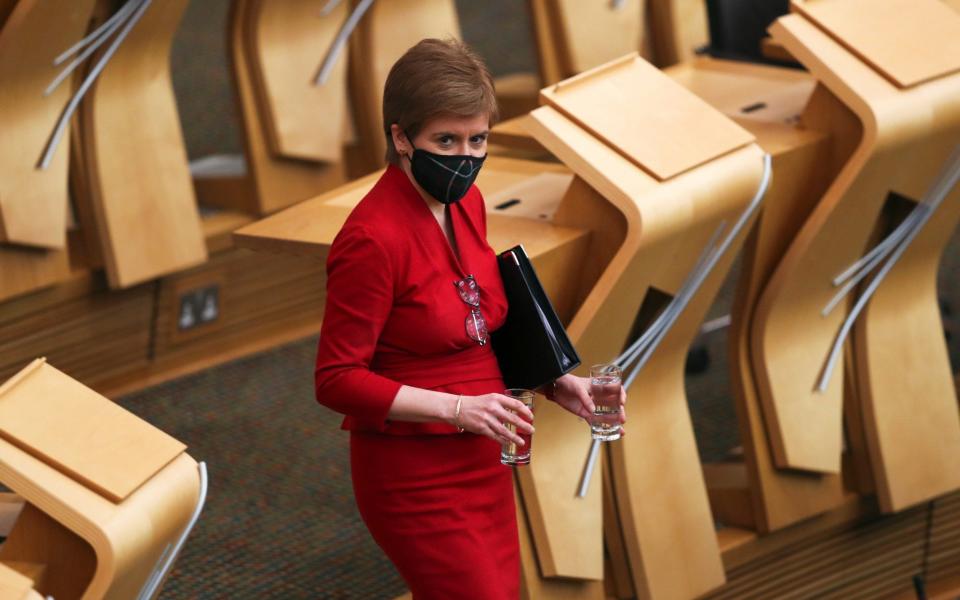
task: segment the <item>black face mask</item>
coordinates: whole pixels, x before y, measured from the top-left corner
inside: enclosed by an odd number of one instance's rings
[[[462,199],[474,182],[487,155],[477,157],[466,155],[442,155],[415,148],[411,140],[410,144],[414,149],[411,159],[411,170],[414,178],[423,190],[442,204],[447,205],[455,203]]]

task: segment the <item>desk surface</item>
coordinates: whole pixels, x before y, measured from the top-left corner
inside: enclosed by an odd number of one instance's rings
[[[899,87],[910,87],[960,70],[960,17],[955,10],[939,0],[837,0],[809,2],[795,0],[792,4],[799,12],[879,73]]]
[[[488,242],[497,253],[522,242],[531,258],[582,235],[583,230],[555,225],[534,215],[550,213],[548,202],[559,202],[565,187],[564,176],[573,178],[562,165],[489,157],[477,183],[487,199],[488,223]],[[376,172],[242,228],[233,233],[237,245],[248,249],[322,258],[353,208],[376,182],[381,173]],[[495,208],[499,201],[512,196],[528,198],[533,213],[518,206],[516,215],[510,213],[511,209],[499,210]],[[527,182],[538,177],[549,197],[530,188]]]

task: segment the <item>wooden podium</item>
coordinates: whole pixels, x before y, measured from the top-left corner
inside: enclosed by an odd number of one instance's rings
[[[62,147],[46,170],[39,169],[37,165],[60,113],[70,94],[69,85],[62,85],[49,96],[43,96],[44,89],[57,74],[52,60],[72,41],[83,36],[93,5],[92,0],[71,3],[69,7],[50,3],[14,2],[0,2],[0,88],[4,90],[0,101],[0,208],[0,301],[57,283],[69,277],[70,269],[66,244],[69,219],[67,187],[68,148]]]
[[[807,473],[778,468],[774,461],[756,381],[755,366],[751,359],[750,333],[758,300],[790,243],[836,174],[850,125],[845,108],[809,74],[797,70],[733,62],[704,57],[666,70],[668,75],[756,136],[758,144],[772,157],[773,177],[760,217],[743,249],[729,335],[730,377],[739,424],[742,453],[720,462],[703,464],[714,517],[721,523],[766,534],[841,506],[846,500],[840,475]],[[799,122],[808,105],[832,109],[829,122]]]
[[[109,282],[112,288],[125,288],[171,272],[204,262],[207,256],[170,76],[169,54],[175,32],[186,6],[186,0],[158,0],[149,6],[110,60],[81,106],[80,114],[83,167],[89,194],[89,202]]]
[[[770,31],[842,103],[843,109],[812,99],[802,119],[809,124],[836,122],[842,109],[855,116],[845,138],[836,142],[849,148],[838,174],[809,216],[770,278],[756,309],[752,327],[752,350],[766,422],[777,466],[823,473],[839,473],[843,439],[842,422],[844,387],[859,401],[866,444],[881,505],[885,511],[897,511],[960,487],[960,417],[941,330],[935,283],[938,260],[960,217],[960,190],[953,190],[880,285],[854,329],[852,363],[843,358],[823,392],[816,389],[830,350],[852,302],[846,301],[827,314],[825,308],[838,290],[832,281],[886,235],[886,214],[899,203],[911,206],[923,199],[949,154],[960,144],[960,16],[938,0],[864,2],[858,0],[794,2],[798,14],[779,19]],[[905,47],[921,49],[916,53],[892,52]],[[842,372],[847,362],[847,386]]]
[[[39,359],[0,386],[0,482],[18,495],[23,503],[6,541],[0,548],[0,590],[15,590],[21,594],[2,597],[30,598],[30,590],[59,599],[122,599],[154,597],[200,511],[205,495],[205,470],[184,452],[185,446]]]
[[[244,155],[239,169],[214,168],[196,175],[194,182],[200,202],[257,216],[271,213],[335,187],[344,182],[344,165],[341,159],[342,143],[350,128],[346,107],[346,59],[341,57],[324,87],[312,85],[322,55],[346,9],[343,5],[321,18],[319,7],[297,0],[278,1],[232,0],[230,6],[228,44],[244,140]],[[329,104],[330,110],[316,111],[312,107]]]
[[[613,360],[629,342],[654,305],[678,291],[722,220],[730,230],[758,191],[763,160],[752,136],[638,57],[624,57],[542,91],[546,106],[533,112],[530,129],[536,139],[575,171],[577,178],[558,209],[557,217],[591,225],[595,245],[589,252],[594,270],[580,280],[589,292],[567,329],[586,365]],[[752,221],[752,216],[725,252],[629,390],[627,437],[608,445],[617,524],[606,524],[608,532],[622,536],[636,593],[642,597],[694,597],[723,584],[724,574],[684,394],[683,367],[687,350]],[[597,509],[590,501],[601,489],[601,481],[593,482],[585,499],[574,497],[589,442],[581,424],[567,418],[558,407],[548,406],[538,414],[538,447],[561,447],[565,450],[541,454],[519,476],[541,569],[556,563],[556,575],[587,577],[590,563],[570,548],[583,543],[577,520]]]

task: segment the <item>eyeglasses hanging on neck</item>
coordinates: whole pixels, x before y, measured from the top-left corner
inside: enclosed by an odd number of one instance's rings
[[[486,344],[488,340],[488,332],[486,323],[480,311],[480,289],[473,275],[467,275],[465,278],[454,282],[454,284],[462,301],[471,307],[471,312],[465,317],[465,329],[468,337],[482,346]]]

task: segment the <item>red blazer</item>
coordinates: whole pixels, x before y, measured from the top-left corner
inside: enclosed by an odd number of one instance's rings
[[[460,297],[454,283],[472,273],[480,288],[480,308],[490,332],[504,324],[507,306],[495,254],[486,241],[486,218],[484,200],[475,185],[458,204],[451,205],[449,212],[460,256],[458,261],[436,219],[403,171],[392,164],[350,215],[331,246],[327,261],[327,296],[315,371],[315,393],[319,403],[346,415],[342,428],[399,434],[454,433],[456,428],[442,423],[417,423],[387,420],[387,413],[401,384],[462,394],[503,391],[502,377],[489,341],[484,347],[468,337],[464,322],[471,309]]]

